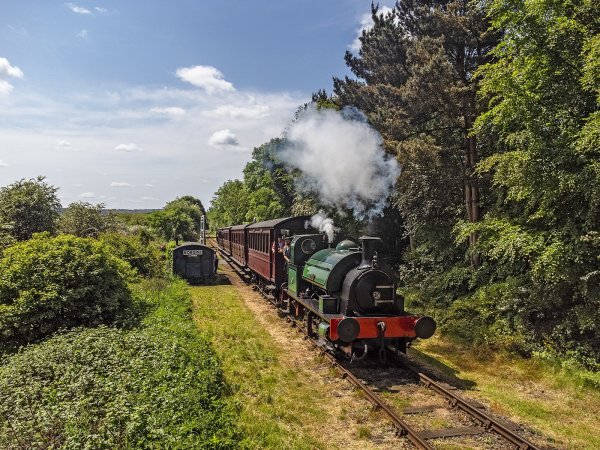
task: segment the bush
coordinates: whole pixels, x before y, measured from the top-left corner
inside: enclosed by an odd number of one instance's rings
[[[201,337],[191,317],[191,303],[185,282],[168,283],[164,280],[149,280],[134,288],[140,301],[149,307],[142,327],[130,330],[102,327],[77,330],[55,336],[41,343],[29,346],[18,354],[10,356],[0,368],[0,448],[112,448],[129,449],[161,448],[180,449],[211,448],[236,448],[238,436],[233,423],[233,412],[225,407],[223,397],[227,388],[222,375],[220,364],[209,343]]]
[[[104,204],[99,204],[95,205],[85,202],[78,201],[70,204],[67,208],[63,210],[59,219],[59,228],[62,233],[67,234],[71,234],[80,237],[97,237],[99,233],[103,232],[110,228],[113,220],[112,216],[103,214]]]
[[[22,179],[8,186],[0,188],[0,228],[11,236],[14,240],[21,241],[29,239],[34,233],[47,231],[51,233],[55,231],[61,205],[56,194],[57,188],[46,183],[44,177],[39,177],[28,180]]]
[[[100,235],[99,240],[110,250],[112,254],[126,261],[142,276],[155,276],[161,273],[162,262],[161,261],[162,253],[149,242],[144,243],[140,236],[129,236],[119,233],[113,232]]]
[[[35,235],[33,239],[16,244],[4,250],[0,259],[0,344],[13,345],[37,340],[59,329],[85,325],[111,324],[122,318],[123,312],[130,303],[130,292],[126,283],[132,272],[128,265],[113,255],[100,243],[94,240],[65,235],[52,238],[46,233]]]
[[[22,352],[9,358],[4,367],[0,368],[0,448],[132,448],[225,448],[228,441],[226,430],[230,428],[221,397],[224,385],[217,361],[206,342],[201,346],[192,346],[153,330],[128,330],[100,327],[91,329],[82,329],[55,336],[37,345],[29,346]]]

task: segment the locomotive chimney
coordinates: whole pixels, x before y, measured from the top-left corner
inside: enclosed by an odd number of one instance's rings
[[[381,242],[381,239],[377,237],[363,236],[358,239],[362,246],[362,260],[359,268],[363,269],[372,266],[373,259],[375,252],[375,248],[377,243]]]

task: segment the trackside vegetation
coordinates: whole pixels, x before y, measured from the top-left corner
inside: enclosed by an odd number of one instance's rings
[[[38,340],[62,328],[117,323],[130,303],[131,297],[128,285],[133,273],[129,264],[111,254],[105,246],[94,240],[65,235],[53,237],[46,233],[34,235],[32,239],[18,243],[4,250],[0,259],[0,345],[13,346]]]
[[[22,180],[0,190],[0,382],[0,448],[55,449],[61,448],[112,449],[202,449],[237,448],[240,437],[235,423],[236,412],[225,399],[229,390],[222,374],[221,363],[208,340],[202,337],[191,318],[191,301],[186,284],[165,274],[165,243],[159,240],[158,230],[137,219],[129,221],[103,210],[103,206],[80,203],[72,204],[60,214],[56,190],[40,177],[28,181]],[[178,217],[196,229],[199,225],[201,202],[188,196],[178,200]]]
[[[504,416],[531,426],[548,439],[547,443],[551,448],[595,449],[600,447],[600,424],[594,412],[600,410],[599,373],[584,372],[576,365],[571,367],[538,359],[524,359],[505,352],[493,352],[482,347],[474,351],[437,335],[429,340],[419,341],[410,356],[452,378],[458,377],[464,382],[474,383],[474,390],[466,394],[483,400]]]
[[[232,285],[191,288],[194,305],[194,317],[198,327],[212,343],[223,360],[223,370],[232,388],[231,402],[239,411],[239,425],[243,433],[242,448],[292,448],[296,449],[325,448],[324,443],[316,439],[299,421],[301,417],[311,417],[314,421],[318,411],[315,404],[319,398],[309,384],[296,373],[291,373],[280,360],[284,356],[266,330],[259,325]]]
[[[191,319],[191,301],[185,284],[181,281],[149,280],[133,287],[136,307],[141,318],[139,324],[128,329],[102,326],[94,328],[80,328],[56,334],[43,342],[26,347],[15,354],[5,355],[0,368],[0,448],[113,448],[130,449],[153,448],[191,449],[198,448],[234,448],[238,438],[234,424],[234,414],[225,406],[223,395],[227,392],[219,362],[209,343],[201,337]]]

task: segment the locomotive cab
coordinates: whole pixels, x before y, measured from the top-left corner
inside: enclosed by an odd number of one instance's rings
[[[298,235],[293,237],[290,247],[290,261],[288,265],[288,289],[297,295],[302,284],[301,282],[303,270],[306,263],[314,254],[327,247],[322,234],[309,234],[307,235]]]

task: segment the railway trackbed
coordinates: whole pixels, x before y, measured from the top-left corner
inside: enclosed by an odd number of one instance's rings
[[[482,405],[456,394],[456,388],[435,380],[405,358],[396,359],[396,366],[390,367],[388,363],[384,371],[396,371],[393,375],[411,391],[410,395],[414,397],[416,389],[422,389],[428,392],[420,396],[430,399],[427,404],[400,408],[392,406],[390,400],[394,399],[392,394],[395,390],[397,395],[402,395],[402,389],[389,389],[389,382],[383,382],[379,375],[381,367],[362,364],[351,365],[346,361],[337,358],[311,337],[300,322],[286,316],[288,323],[304,334],[305,340],[311,343],[330,364],[338,370],[342,377],[354,385],[374,407],[385,414],[396,429],[398,435],[405,438],[415,447],[421,449],[436,449],[432,441],[439,442],[448,439],[466,436],[490,436],[486,439],[480,438],[478,442],[490,448],[511,448],[536,450],[540,448],[518,433],[518,425],[498,419],[489,414]],[[450,421],[454,426],[448,428],[428,427],[428,413],[443,410],[445,414],[454,416]],[[245,283],[249,283],[249,277],[229,256],[221,252],[221,257]],[[274,298],[265,297],[276,307]],[[421,416],[419,420],[413,420],[415,416]],[[440,397],[444,402],[439,402]]]

